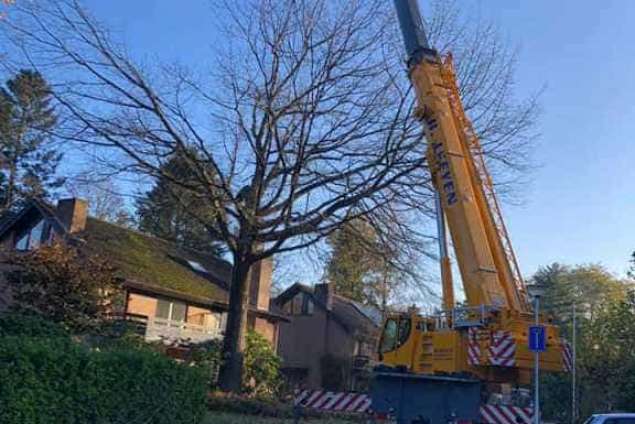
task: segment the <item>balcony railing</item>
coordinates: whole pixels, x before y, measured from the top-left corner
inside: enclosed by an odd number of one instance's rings
[[[147,323],[145,335],[146,341],[157,341],[161,340],[173,342],[204,342],[216,339],[221,339],[223,335],[218,326],[208,326],[191,323],[160,318],[155,317],[147,318]]]

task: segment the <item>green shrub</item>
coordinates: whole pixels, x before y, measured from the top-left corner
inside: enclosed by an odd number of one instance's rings
[[[204,414],[206,393],[205,378],[199,368],[181,365],[157,353],[145,350],[112,349],[104,351],[91,350],[74,342],[68,338],[44,338],[5,336],[0,339],[0,422],[5,423],[69,424],[74,423],[132,424],[141,423],[166,424],[170,423],[189,424],[199,424]]]
[[[34,314],[4,313],[0,315],[0,337],[11,336],[40,337],[69,337],[68,331],[59,324],[43,319],[41,316]]]
[[[54,322],[60,322],[78,334],[99,330],[100,326],[107,320],[112,310],[123,303],[122,280],[118,277],[116,269],[106,259],[65,244],[57,243],[49,246],[45,246],[26,252],[13,252],[4,259],[5,263],[12,266],[12,270],[6,273],[6,283],[11,290],[12,300],[11,308],[18,312],[37,313]]]
[[[261,335],[253,331],[248,331],[246,338],[246,346],[244,358],[243,387],[245,392],[258,396],[265,397],[270,397],[277,394],[281,385],[280,369],[281,359],[276,354],[270,343]]]
[[[197,366],[203,370],[207,378],[210,388],[215,388],[217,384],[218,374],[220,369],[221,361],[222,342],[219,340],[212,340],[192,345],[190,349],[190,356],[187,363]]]
[[[154,352],[129,350],[125,351],[112,350],[95,355],[90,372],[95,376],[95,404],[100,416],[107,417],[109,422],[118,423],[134,423],[148,422],[160,424],[177,423],[199,423],[202,418],[205,407],[206,389],[205,377],[198,368],[179,365],[172,360]],[[108,393],[108,396],[99,396],[99,393]]]

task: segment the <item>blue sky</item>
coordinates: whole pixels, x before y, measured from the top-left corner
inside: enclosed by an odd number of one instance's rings
[[[541,134],[535,155],[538,164],[521,206],[504,205],[506,220],[524,275],[531,275],[539,266],[557,261],[569,264],[599,262],[618,275],[625,274],[629,253],[635,249],[635,169],[632,165],[635,157],[635,144],[631,140],[635,131],[635,29],[631,22],[635,12],[635,2],[627,0],[582,1],[566,0],[458,0],[497,22],[506,36],[521,47],[518,66],[517,92],[522,97],[547,86],[542,98],[543,111],[539,128]],[[212,62],[211,51],[213,23],[208,0],[173,1],[169,0],[107,1],[89,0],[88,4],[98,17],[120,29],[133,50],[151,58],[155,55],[202,65]]]
[[[635,14],[635,2],[624,0],[603,1],[543,0],[521,1],[488,0],[475,3],[484,13],[497,21],[509,37],[521,46],[517,90],[522,94],[538,89],[544,83],[547,88],[542,98],[543,112],[540,123],[540,143],[536,152],[536,160],[541,166],[536,171],[523,205],[519,207],[504,207],[513,243],[525,274],[531,273],[540,265],[555,261],[569,263],[600,262],[617,275],[625,272],[629,255],[635,248],[635,170],[633,166],[635,157],[635,47],[632,42],[635,36],[632,18]]]

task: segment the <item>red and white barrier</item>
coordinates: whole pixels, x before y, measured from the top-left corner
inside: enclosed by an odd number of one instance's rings
[[[480,365],[480,359],[481,353],[480,346],[478,342],[478,329],[475,327],[470,327],[468,330],[468,361],[470,365]]]
[[[371,400],[368,394],[347,392],[333,392],[318,390],[304,390],[297,392],[294,401],[295,405],[323,411],[338,412],[351,412],[363,413],[368,411],[371,405]],[[533,412],[531,408],[523,408],[505,405],[491,405],[487,404],[480,407],[480,413],[483,424],[532,424],[532,418]]]
[[[567,372],[572,372],[573,368],[573,355],[572,350],[570,344],[566,340],[562,339],[561,341],[562,347],[562,355],[563,369]]]
[[[480,414],[483,422],[487,424],[532,424],[533,410],[530,408],[523,408],[505,405],[493,405],[487,404],[480,407]]]
[[[489,357],[491,365],[509,367],[513,367],[515,364],[516,343],[512,336],[511,332],[502,331],[498,331],[493,334],[492,342],[489,348]]]
[[[359,393],[335,392],[316,390],[304,390],[297,393],[293,404],[309,408],[325,411],[340,412],[357,412],[362,413],[367,411],[371,404],[371,399],[367,394]]]

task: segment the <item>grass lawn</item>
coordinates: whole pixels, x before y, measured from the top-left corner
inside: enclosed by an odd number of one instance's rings
[[[293,419],[262,418],[248,415],[231,414],[227,413],[209,412],[202,424],[293,424]],[[301,420],[300,423],[321,424],[351,424],[351,421],[315,419],[310,419],[308,420]]]

